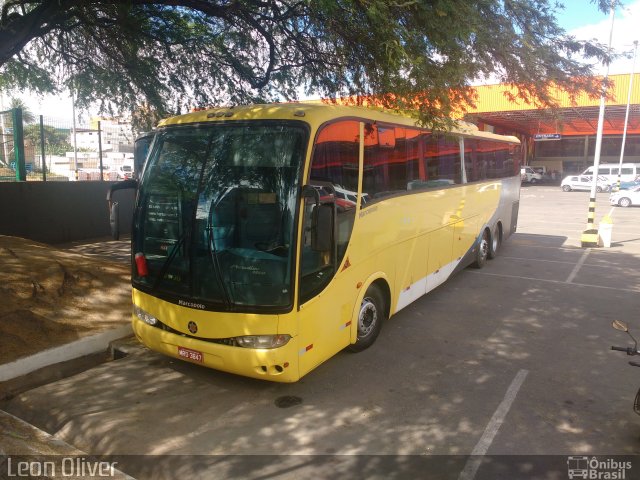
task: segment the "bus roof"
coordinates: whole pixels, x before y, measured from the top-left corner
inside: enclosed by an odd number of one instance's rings
[[[194,112],[169,118],[161,121],[159,127],[197,123],[236,120],[256,120],[263,119],[286,120],[304,120],[315,126],[319,125],[337,118],[351,118],[364,119],[411,127],[418,127],[416,119],[410,116],[387,112],[374,108],[317,103],[281,103],[213,108]],[[515,136],[504,136],[478,130],[478,126],[468,123],[459,121],[452,132],[465,137],[482,138],[486,140],[521,143]]]

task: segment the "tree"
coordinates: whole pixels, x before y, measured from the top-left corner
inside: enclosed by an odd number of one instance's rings
[[[22,99],[14,97],[10,101],[10,109],[22,108],[22,119],[25,124],[30,124],[35,122],[36,118],[29,108]]]
[[[438,126],[455,109],[467,106],[474,100],[469,84],[476,79],[489,77],[516,86],[519,97],[543,106],[554,106],[552,87],[557,86],[574,95],[586,91],[595,96],[600,85],[581,58],[606,62],[607,50],[596,42],[577,41],[559,27],[554,18],[555,2],[550,0],[114,0],[5,0],[0,16],[0,88],[29,88],[43,93],[74,84],[80,107],[99,99],[102,112],[120,109],[158,115],[183,112],[186,107],[296,99],[302,92],[330,98],[350,97],[357,103],[364,96],[392,109],[417,108],[423,121]],[[592,0],[605,12],[609,7],[608,0]]]
[[[45,153],[51,155],[65,155],[66,152],[73,150],[73,147],[69,142],[70,129],[61,129],[48,125],[44,125],[45,149]],[[40,128],[39,124],[32,124],[24,127],[24,133],[25,143],[31,146],[31,150],[39,150],[40,146]]]
[[[13,117],[8,113],[4,113],[0,119],[0,164],[7,165],[10,163],[9,158],[14,154],[13,147]],[[11,98],[9,108],[11,109],[22,108],[22,113],[23,123],[27,124],[35,122],[35,116],[21,99],[17,98]]]

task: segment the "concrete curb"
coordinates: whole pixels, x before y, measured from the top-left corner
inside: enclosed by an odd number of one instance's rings
[[[0,455],[5,456],[0,463],[0,477],[18,476],[22,477],[25,475],[10,475],[11,462],[16,469],[20,462],[35,462],[42,465],[46,462],[58,472],[62,471],[60,464],[64,462],[68,466],[73,466],[78,459],[84,462],[91,458],[84,452],[38,428],[0,409]],[[113,467],[108,478],[119,480],[136,480]],[[38,478],[62,478],[58,475],[38,475]],[[84,474],[80,476],[73,475],[73,478],[85,478]],[[95,460],[91,460],[95,465]]]
[[[0,382],[7,381],[30,373],[44,367],[63,362],[102,351],[106,351],[109,347],[110,342],[133,334],[132,328],[130,324],[126,324],[121,327],[94,335],[85,337],[73,342],[28,356],[6,364],[0,365]]]
[[[7,456],[14,455],[87,455],[86,453],[53,436],[7,412],[0,410],[0,440],[1,448],[0,453]]]

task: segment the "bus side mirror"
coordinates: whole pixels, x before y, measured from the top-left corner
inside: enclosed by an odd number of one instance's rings
[[[333,245],[334,219],[335,205],[331,203],[329,204],[322,204],[318,205],[314,208],[311,232],[311,246],[312,250],[322,252],[332,251]]]
[[[110,229],[113,240],[119,240],[119,207],[118,202],[112,200],[113,194],[115,191],[125,189],[137,189],[138,185],[137,180],[132,179],[123,181],[111,185],[107,191],[106,199],[108,204]]]
[[[302,194],[303,198],[312,198],[315,202],[315,206],[319,205],[320,201],[320,195],[318,190],[312,186],[310,185],[304,185],[302,188]]]
[[[109,217],[109,221],[110,225],[111,235],[114,240],[119,240],[119,206],[118,202],[112,202],[110,208]]]

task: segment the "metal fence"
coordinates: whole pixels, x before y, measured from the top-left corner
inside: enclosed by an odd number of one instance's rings
[[[102,122],[98,120],[91,125],[75,125],[71,122],[42,116],[25,118],[21,108],[0,112],[0,181],[115,181],[130,178],[133,173],[133,137],[128,126],[110,123],[103,127]]]

